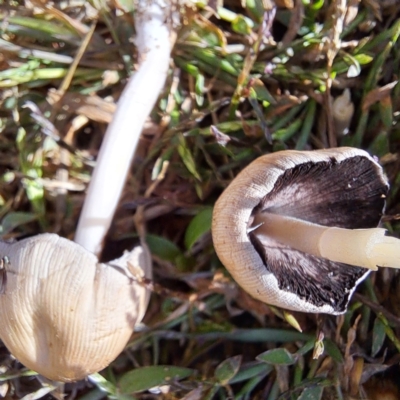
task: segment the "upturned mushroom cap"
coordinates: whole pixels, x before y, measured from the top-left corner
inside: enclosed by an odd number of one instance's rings
[[[212,231],[214,246],[221,261],[240,285],[255,298],[270,304],[297,311],[337,314],[345,312],[350,298],[356,287],[370,272],[366,269],[333,261],[300,251],[267,235],[257,235],[257,216],[263,213],[286,216],[296,220],[325,226],[358,230],[377,227],[380,220],[388,190],[388,183],[378,163],[364,151],[351,147],[315,151],[283,151],[260,157],[243,170],[231,183],[218,200],[214,209]]]
[[[120,354],[129,339],[136,323],[140,321],[146,309],[149,296],[148,291],[128,277],[126,271],[128,264],[135,268],[144,269],[147,274],[150,265],[146,249],[138,247],[111,263],[113,265],[99,263],[96,257],[77,244],[53,234],[43,234],[14,243],[0,242],[0,257],[7,256],[9,262],[6,266],[7,281],[4,294],[0,295],[0,337],[13,355],[26,366],[50,379],[67,382],[81,379],[92,373],[104,368]]]

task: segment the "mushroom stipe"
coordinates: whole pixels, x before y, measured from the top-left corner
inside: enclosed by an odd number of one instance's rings
[[[262,156],[241,171],[219,198],[214,209],[212,230],[214,245],[218,256],[237,282],[254,297],[267,303],[295,311],[335,314],[345,313],[351,297],[358,284],[379,266],[400,268],[400,240],[385,235],[386,231],[378,227],[385,205],[385,199],[389,189],[388,181],[380,165],[365,151],[353,148],[336,148],[327,150],[305,151],[284,151]]]

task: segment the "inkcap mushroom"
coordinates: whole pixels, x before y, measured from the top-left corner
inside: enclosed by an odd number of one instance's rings
[[[258,158],[238,174],[216,202],[213,215],[212,232],[215,249],[221,261],[240,285],[255,298],[270,304],[296,311],[333,314],[340,314],[346,311],[350,299],[358,284],[373,270],[379,266],[400,268],[400,240],[385,235],[386,231],[377,227],[382,215],[389,186],[381,167],[369,154],[362,150],[344,147],[324,150],[308,151],[283,151],[270,154]]]
[[[14,243],[0,242],[0,337],[10,352],[26,366],[53,380],[68,382],[81,379],[106,367],[123,350],[136,325],[144,315],[150,294],[138,281],[142,277],[151,278],[151,258],[141,231],[141,244],[108,264],[99,263],[97,256],[101,253],[104,239],[113,218],[143,126],[158,97],[167,76],[175,25],[169,23],[171,17],[176,15],[172,3],[161,0],[150,1],[139,0],[136,5],[135,20],[140,66],[123,91],[112,122],[108,128],[102,144],[75,236],[75,243],[54,234],[42,234]]]
[[[62,238],[55,234],[41,234],[15,243],[0,242],[0,254],[7,254],[8,259],[4,266],[7,279],[0,298],[0,336],[4,343],[14,356],[26,366],[53,380],[66,382],[82,379],[88,375],[104,368],[120,354],[129,339],[136,323],[142,319],[147,307],[149,292],[135,280],[130,271],[136,269],[149,276],[151,272],[151,260],[141,246],[137,246],[132,252],[128,252],[118,259],[106,264],[99,263],[97,257],[72,241]]]

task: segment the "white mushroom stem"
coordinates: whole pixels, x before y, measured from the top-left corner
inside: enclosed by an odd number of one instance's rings
[[[385,236],[386,230],[381,228],[363,229],[347,229],[323,226],[287,216],[263,212],[258,214],[255,218],[252,230],[258,235],[264,235],[274,239],[297,250],[319,257],[325,258],[335,262],[344,263],[377,271],[377,266],[396,268],[400,268],[400,240],[389,236]]]
[[[169,23],[172,14],[170,2],[139,0],[135,17],[135,26],[137,33],[136,42],[140,59],[140,68],[129,81],[120,98],[113,119],[106,132],[97,160],[78,225],[74,241],[98,256],[101,251],[104,238],[109,228],[122,191],[141,132],[146,119],[152,110],[163,87],[168,73],[171,49]]]

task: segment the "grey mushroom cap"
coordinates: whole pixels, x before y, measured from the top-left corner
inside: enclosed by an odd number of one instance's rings
[[[367,277],[370,271],[366,269],[332,261],[294,249],[271,238],[258,235],[253,223],[256,215],[265,212],[282,215],[324,226],[351,229],[363,229],[374,228],[379,224],[384,207],[389,185],[380,165],[367,152],[354,148],[338,148],[316,151],[285,151],[268,154],[257,159],[239,173],[219,198],[214,208],[212,228],[213,241],[217,255],[239,285],[254,297],[264,302],[290,310],[316,313],[339,314],[345,312],[351,297],[358,284]]]

